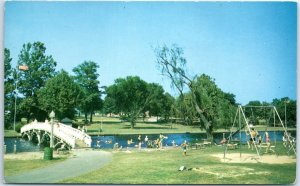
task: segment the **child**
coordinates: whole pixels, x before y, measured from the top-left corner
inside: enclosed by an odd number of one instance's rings
[[[181,144],[181,145],[183,152],[184,156],[186,156],[187,147],[188,145],[186,140],[183,141],[185,142]]]

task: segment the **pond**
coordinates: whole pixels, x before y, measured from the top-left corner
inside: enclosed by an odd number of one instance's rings
[[[138,144],[138,133],[133,135],[126,135],[96,136],[92,136],[92,148],[98,148],[97,141],[101,148],[106,149],[113,148],[113,144],[117,143],[124,148],[129,147],[133,147]],[[6,153],[12,153],[14,148],[14,144],[16,144],[17,152],[26,152],[43,151],[44,147],[49,146],[49,142],[45,144],[41,144],[39,147],[36,143],[20,138],[5,138],[4,140],[6,147]],[[189,142],[195,142],[201,140],[206,139],[206,134],[202,133],[183,133],[179,134],[162,134],[167,137],[163,142],[163,146],[172,146],[172,140],[179,146],[185,139]],[[269,134],[271,141],[282,141],[283,131],[269,131]],[[219,144],[223,137],[223,133],[214,133],[214,142]],[[147,136],[149,140],[155,140],[159,138],[159,134],[149,134]],[[242,139],[242,143],[246,143],[249,138],[244,132],[241,133]],[[132,139],[133,143],[130,145],[127,144],[127,141]],[[235,138],[239,138],[239,133],[238,133],[232,137]],[[292,136],[296,137],[296,131],[292,132]],[[143,141],[144,141],[146,134],[141,135]],[[261,134],[264,139],[264,132],[259,132],[260,136]],[[225,133],[225,137],[229,137],[230,133]],[[146,147],[146,143],[142,143],[142,147]]]

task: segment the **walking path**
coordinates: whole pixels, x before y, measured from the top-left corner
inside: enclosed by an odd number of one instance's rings
[[[82,149],[78,150],[73,150],[73,156],[62,162],[51,166],[34,170],[29,172],[18,175],[4,177],[6,183],[55,183],[64,179],[78,176],[100,168],[110,161],[111,161],[113,155],[109,152],[87,149],[89,150]]]

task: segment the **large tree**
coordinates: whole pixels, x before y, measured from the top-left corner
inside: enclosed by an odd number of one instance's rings
[[[12,59],[10,56],[10,50],[6,48],[4,50],[4,97],[5,121],[5,127],[8,128],[10,123],[12,123],[12,121],[14,113],[14,99],[15,95],[14,93],[15,85],[14,87],[13,68],[11,67],[11,63]]]
[[[137,119],[140,114],[145,112],[147,107],[151,101],[155,98],[155,88],[154,84],[149,85],[143,80],[136,76],[129,76],[125,78],[120,78],[116,79],[114,84],[108,87],[106,91],[107,95],[105,99],[116,105],[111,107],[115,108],[117,113],[123,113],[128,120],[131,124],[131,128],[134,128]]]
[[[74,72],[76,76],[75,77],[76,82],[81,86],[83,94],[83,96],[80,102],[80,109],[85,115],[85,122],[88,122],[87,118],[89,113],[90,113],[90,122],[92,122],[94,111],[95,111],[102,108],[101,92],[99,88],[100,81],[98,80],[99,74],[96,72],[99,67],[95,62],[91,61],[84,61],[83,63],[73,69],[73,73]]]
[[[74,78],[72,77],[66,72],[62,70],[59,74],[52,78],[48,80],[45,86],[39,90],[38,96],[41,109],[48,113],[49,113],[53,110],[55,111],[57,118],[62,119],[66,117],[73,119],[75,114],[75,109],[81,96],[82,96],[79,85],[75,83]]]
[[[285,125],[285,121],[287,122],[287,126],[290,127],[296,127],[297,111],[297,104],[296,100],[291,99],[288,97],[282,97],[284,98],[277,99],[273,99],[272,104],[276,107],[279,114],[281,118]]]
[[[206,92],[201,88],[202,84],[208,83],[207,88],[213,86],[210,79],[207,81],[202,82],[200,77],[196,76],[192,78],[188,75],[187,71],[185,68],[186,60],[183,56],[183,50],[179,46],[173,45],[170,49],[166,46],[161,47],[157,47],[155,51],[157,58],[157,62],[161,70],[162,74],[168,77],[171,81],[174,88],[177,89],[182,99],[183,99],[184,91],[186,87],[190,90],[191,96],[191,100],[197,113],[200,120],[201,127],[205,129],[208,138],[212,140],[213,138],[212,134],[214,126],[212,125],[217,125],[216,120],[212,119],[213,115],[214,109],[220,107],[214,107],[215,102],[214,98],[215,90],[210,93]],[[204,103],[210,104],[210,107],[205,107]],[[215,87],[211,89],[217,89]]]
[[[37,97],[37,93],[40,88],[44,86],[47,80],[55,75],[55,71],[56,63],[51,55],[46,55],[46,48],[43,43],[39,42],[35,42],[32,44],[30,43],[24,44],[19,56],[18,64],[19,66],[23,65],[28,67],[28,70],[22,71],[17,72],[18,90],[23,96],[23,99],[20,105],[22,111],[27,120],[35,118],[39,120],[45,119],[47,113],[40,109]]]

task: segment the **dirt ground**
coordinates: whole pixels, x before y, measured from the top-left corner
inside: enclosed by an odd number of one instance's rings
[[[14,154],[15,153],[4,154],[4,159],[11,160],[28,160],[39,159],[43,159],[44,155],[44,152],[20,152],[22,153],[18,153]],[[63,157],[68,155],[64,155],[60,154],[59,155],[54,152],[53,155],[54,158],[59,157]]]
[[[256,163],[260,162],[261,163],[276,164],[295,163],[297,159],[291,156],[278,156],[278,157],[275,155],[264,155],[260,158],[255,154],[248,154],[242,153],[240,158],[240,153],[227,153],[224,161],[224,154],[213,154],[212,156],[220,159],[220,161],[230,163]]]

